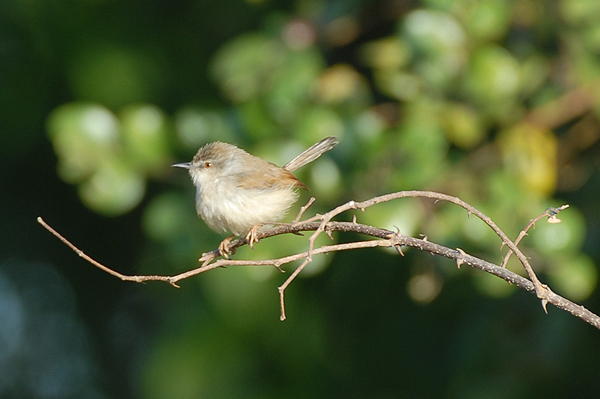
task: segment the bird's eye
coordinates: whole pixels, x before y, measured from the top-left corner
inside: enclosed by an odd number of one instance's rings
[[[208,161],[207,160],[204,164],[205,168],[207,169],[212,167],[213,166],[212,162]]]

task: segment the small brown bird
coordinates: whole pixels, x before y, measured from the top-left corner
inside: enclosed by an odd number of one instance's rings
[[[315,160],[338,144],[336,137],[327,137],[309,148],[282,167],[277,166],[251,154],[233,145],[221,142],[214,142],[201,147],[191,162],[175,164],[171,166],[188,169],[192,180],[196,188],[196,209],[198,214],[212,230],[221,233],[229,231],[235,235],[249,234],[248,240],[251,244],[255,241],[251,235],[258,225],[271,223],[280,220],[298,198],[297,188],[307,188],[305,184],[298,180],[291,172]],[[225,255],[224,248],[233,235],[220,244],[220,254]]]

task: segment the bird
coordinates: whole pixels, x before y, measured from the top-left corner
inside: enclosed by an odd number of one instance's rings
[[[291,172],[315,160],[338,144],[337,137],[327,137],[318,142],[281,167],[257,157],[234,145],[218,141],[207,144],[200,148],[191,162],[173,164],[174,167],[187,169],[196,190],[196,211],[210,229],[218,233],[233,233],[219,245],[219,254],[227,257],[227,246],[230,240],[236,236],[246,235],[246,239],[251,246],[257,241],[256,234],[258,227],[281,220],[290,208],[297,200],[299,195],[297,189],[309,189]]]

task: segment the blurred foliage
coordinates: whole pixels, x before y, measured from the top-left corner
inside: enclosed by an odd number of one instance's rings
[[[483,211],[512,237],[548,207],[570,202],[560,224],[539,223],[520,244],[545,282],[577,302],[597,298],[599,218],[597,207],[600,128],[600,3],[593,1],[494,0],[352,1],[293,0],[278,2],[228,0],[223,3],[181,1],[178,5],[135,1],[30,2],[11,0],[0,6],[0,62],[2,129],[6,161],[24,159],[45,129],[56,154],[56,174],[76,188],[82,203],[95,213],[129,221],[121,236],[142,241],[131,250],[136,274],[174,274],[192,268],[200,254],[215,247],[222,237],[208,230],[194,212],[194,189],[185,172],[168,168],[171,163],[190,160],[200,146],[215,139],[233,143],[280,166],[324,136],[337,135],[341,143],[327,155],[297,172],[311,189],[298,202],[318,198],[307,214],[325,211],[349,199],[362,200],[389,192],[416,189],[439,191],[458,196]],[[557,386],[562,366],[586,363],[564,355],[561,340],[576,341],[575,319],[559,314],[552,325],[539,318],[537,307],[517,317],[522,302],[513,287],[491,276],[457,269],[446,261],[410,251],[400,260],[390,252],[372,250],[368,254],[324,255],[303,275],[320,277],[296,282],[286,298],[291,319],[279,325],[275,286],[284,278],[272,269],[220,269],[186,282],[176,295],[145,286],[158,303],[159,326],[126,380],[127,389],[106,389],[120,397],[246,397],[369,396],[532,397],[545,394],[555,398],[581,391]],[[355,213],[358,221],[453,246],[496,263],[501,262],[500,241],[483,223],[453,206],[408,198]],[[235,257],[270,258],[306,249],[302,237],[280,237],[239,252]],[[32,381],[13,376],[0,390],[41,397],[74,397],[81,391],[40,391]],[[427,356],[452,358],[452,369],[427,363],[426,342],[408,350],[404,336],[435,341]],[[451,334],[442,338],[430,332],[421,317]],[[531,354],[502,358],[516,349],[509,344],[530,335],[517,350]],[[77,356],[90,363],[87,344],[80,344]],[[523,274],[514,256],[508,267]],[[77,327],[79,319],[67,311],[68,321]],[[12,287],[0,294],[19,298]],[[501,306],[498,321],[489,315]],[[76,232],[84,237],[91,232],[81,227]],[[359,364],[381,365],[365,371]],[[17,349],[0,358],[13,359]],[[108,243],[116,232],[106,231]],[[467,284],[459,277],[473,275]]]
[[[80,195],[85,204],[95,210],[109,215],[120,214],[129,211],[140,202],[144,195],[146,178],[165,169],[169,164],[164,162],[168,157],[165,118],[161,111],[154,106],[136,105],[123,109],[119,118],[107,109],[95,104],[71,103],[60,107],[53,112],[48,123],[49,133],[59,159],[58,169],[61,176],[66,182],[79,184]]]

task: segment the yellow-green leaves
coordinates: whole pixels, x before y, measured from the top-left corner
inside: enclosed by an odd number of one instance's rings
[[[557,171],[557,143],[555,135],[547,129],[530,124],[524,123],[506,130],[498,137],[507,170],[528,190],[543,195],[550,195],[556,187]]]
[[[86,205],[98,212],[108,215],[117,215],[129,211],[139,203],[145,192],[147,174],[162,173],[167,164],[168,154],[166,135],[166,122],[162,112],[157,107],[146,105],[128,106],[119,117],[109,110],[99,105],[90,103],[71,103],[55,109],[48,120],[48,130],[58,158],[58,170],[62,179],[72,184],[77,184],[81,198]]]

